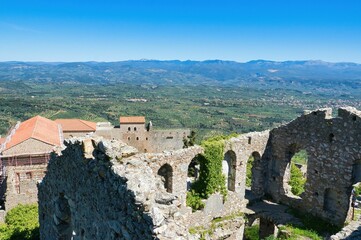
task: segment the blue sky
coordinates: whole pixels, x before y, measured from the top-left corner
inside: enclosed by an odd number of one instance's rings
[[[204,1],[200,0],[105,0],[99,1],[71,0],[52,1],[34,0],[0,0],[0,61],[18,60],[23,61],[115,61],[133,59],[164,59],[197,60],[216,59],[233,60],[243,62],[256,59],[263,59],[280,61],[287,60],[322,60],[334,62],[348,61],[361,63],[361,1],[357,0],[270,0],[237,0]]]

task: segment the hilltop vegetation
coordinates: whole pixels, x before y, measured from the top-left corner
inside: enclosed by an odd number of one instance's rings
[[[359,106],[359,102],[349,98],[334,99],[329,97],[316,94],[305,94],[299,91],[292,90],[276,89],[270,91],[254,88],[218,86],[218,87],[204,85],[196,86],[158,86],[123,84],[90,84],[70,83],[66,84],[50,83],[40,83],[28,81],[13,82],[0,81],[0,134],[6,134],[9,127],[18,121],[27,119],[38,114],[51,119],[62,118],[79,118],[95,121],[110,121],[117,126],[119,115],[144,115],[158,128],[174,128],[185,127],[197,130],[198,142],[205,135],[209,136],[234,132],[238,133],[262,130],[272,128],[291,120],[302,113],[304,109],[313,109],[326,106],[334,107],[348,105]]]
[[[159,86],[124,84],[91,84],[69,83],[65,84],[51,83],[42,83],[27,81],[0,81],[0,134],[6,134],[7,130],[17,121],[27,119],[38,114],[51,119],[62,118],[79,118],[95,121],[110,121],[117,126],[119,115],[145,115],[153,124],[157,128],[174,128],[185,127],[197,130],[198,142],[205,136],[238,132],[238,133],[262,130],[272,128],[291,120],[302,113],[304,109],[312,109],[328,106],[334,107],[348,105],[359,107],[360,103],[353,98],[343,97],[337,99],[317,94],[305,94],[299,91],[282,89],[266,90],[254,88],[220,86],[216,87],[204,85],[196,86]]]

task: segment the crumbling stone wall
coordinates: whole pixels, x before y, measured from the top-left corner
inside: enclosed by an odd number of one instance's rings
[[[145,128],[144,124],[124,124],[119,127],[103,127],[98,129],[95,133],[96,135],[101,136],[108,139],[114,139],[122,141],[129,145],[137,148],[139,152],[146,153],[160,153],[164,151],[178,150],[183,148],[183,139],[191,134],[189,129],[165,129],[161,130],[150,128],[149,131]]]
[[[360,170],[361,148],[361,113],[353,108],[342,108],[338,110],[338,116],[333,118],[331,109],[322,109],[305,114],[291,122],[278,128],[273,129],[270,133],[269,139],[265,153],[262,158],[263,172],[266,176],[266,181],[264,184],[264,194],[269,194],[275,201],[296,207],[300,210],[311,212],[313,214],[322,217],[335,224],[342,225],[347,217],[350,205],[350,196],[353,184],[360,180],[361,174]],[[305,187],[305,192],[299,197],[293,196],[288,185],[290,164],[292,156],[300,149],[305,149],[308,154],[307,179]]]
[[[230,190],[237,193],[240,199],[244,199],[245,194],[246,178],[246,172],[248,161],[251,155],[255,155],[256,157],[253,167],[253,173],[252,190],[256,193],[263,192],[263,184],[265,180],[263,174],[261,174],[262,168],[260,161],[260,159],[264,152],[268,141],[269,135],[269,131],[265,131],[261,132],[252,132],[247,134],[243,134],[235,138],[233,138],[227,141],[226,142],[224,151],[226,155],[231,152],[235,157],[235,161],[233,164],[235,168],[235,176],[231,176],[235,181],[235,190]]]
[[[54,155],[49,162],[47,175],[39,185],[39,212],[41,239],[51,239],[68,238],[72,236],[77,239],[200,239],[200,233],[191,233],[190,228],[196,226],[211,227],[214,232],[213,239],[242,239],[244,222],[243,217],[239,215],[225,218],[222,225],[218,220],[216,225],[212,225],[213,218],[233,214],[226,208],[216,209],[216,215],[200,211],[193,213],[190,208],[185,206],[186,184],[188,165],[195,156],[204,150],[198,146],[159,154],[137,154],[135,149],[116,141],[88,139],[72,139],[66,142],[66,148],[58,156]],[[167,191],[163,176],[158,172],[167,163],[172,169],[171,180],[172,184],[171,191]],[[226,202],[224,206],[232,205],[232,202]]]

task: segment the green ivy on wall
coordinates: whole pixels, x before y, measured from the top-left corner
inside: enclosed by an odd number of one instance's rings
[[[226,182],[225,177],[222,172],[222,162],[224,159],[224,154],[225,140],[226,140],[238,135],[236,134],[232,134],[227,136],[218,136],[214,137],[202,142],[201,145],[204,149],[204,153],[197,156],[200,164],[200,168],[199,177],[196,182],[193,183],[191,187],[191,192],[187,193],[188,205],[195,209],[200,209],[196,207],[203,207],[204,205],[200,204],[201,199],[206,199],[212,194],[218,192],[223,195],[224,202],[226,200],[227,194]],[[198,201],[194,201],[195,198]]]

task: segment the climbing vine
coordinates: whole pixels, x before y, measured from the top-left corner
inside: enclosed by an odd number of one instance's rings
[[[204,199],[208,198],[212,194],[218,192],[222,194],[225,201],[227,195],[227,191],[225,177],[222,172],[222,162],[224,158],[224,148],[225,140],[229,139],[232,137],[236,136],[236,133],[228,136],[218,136],[214,137],[202,142],[201,145],[204,149],[204,153],[198,156],[198,161],[200,164],[200,168],[199,177],[196,182],[193,183],[191,187],[191,192],[187,196],[188,201],[189,205],[196,206],[203,206],[199,204],[200,198]],[[194,199],[197,199],[196,204]]]

